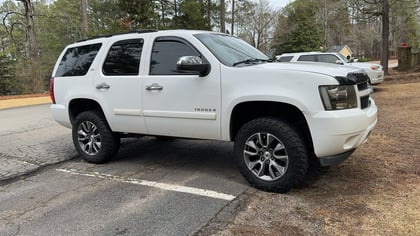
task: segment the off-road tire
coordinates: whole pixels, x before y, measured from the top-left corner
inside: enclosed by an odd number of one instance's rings
[[[79,114],[75,119],[73,124],[72,133],[73,142],[76,149],[82,158],[89,163],[100,164],[108,162],[114,156],[118,150],[120,145],[120,138],[112,132],[103,116],[95,111],[86,111]],[[87,129],[93,132],[86,132]],[[89,151],[89,147],[91,147],[91,151]]]
[[[308,170],[308,163],[309,157],[305,141],[299,133],[291,124],[273,117],[264,117],[255,119],[243,125],[240,129],[235,138],[234,150],[234,154],[235,161],[240,171],[250,184],[255,187],[264,191],[284,193],[288,191],[302,182]],[[281,144],[288,159],[288,160],[282,163],[287,169],[283,172],[277,172],[277,177],[267,180],[262,178],[270,178],[270,175],[276,171],[269,172],[273,165],[269,161],[264,161],[271,164],[258,164],[261,166],[265,166],[266,170],[269,174],[266,176],[260,176],[247,166],[254,166],[256,162],[260,162],[259,157],[264,160],[264,155],[258,155],[254,156],[245,153],[245,148],[249,148],[249,146],[254,146],[255,142],[249,140],[259,134],[270,134],[272,138],[275,137],[276,142]],[[274,166],[277,165],[280,159],[276,159],[279,155],[274,154],[275,150],[271,150],[271,156],[268,150],[266,156],[272,158]],[[249,162],[250,157],[257,160],[254,162]],[[270,149],[274,149],[272,146]]]

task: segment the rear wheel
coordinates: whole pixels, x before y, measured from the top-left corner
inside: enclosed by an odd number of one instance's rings
[[[251,185],[264,191],[281,192],[283,193],[288,191],[293,187],[302,182],[308,170],[308,156],[304,140],[294,128],[286,122],[273,118],[258,118],[247,123],[240,129],[235,139],[235,160],[241,172]]]
[[[120,138],[111,131],[103,116],[94,111],[85,111],[78,115],[75,120],[72,131],[73,142],[78,152],[84,160],[90,163],[98,164],[107,162],[115,155],[119,148]]]

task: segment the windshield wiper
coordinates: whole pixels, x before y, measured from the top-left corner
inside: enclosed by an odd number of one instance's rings
[[[250,58],[248,59],[234,63],[233,64],[232,66],[235,66],[241,64],[248,64],[260,62],[270,62],[271,60],[264,59]]]

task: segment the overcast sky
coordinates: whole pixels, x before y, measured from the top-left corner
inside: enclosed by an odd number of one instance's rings
[[[289,3],[293,1],[294,0],[268,0],[272,6],[273,6],[277,9],[279,9],[285,6]]]

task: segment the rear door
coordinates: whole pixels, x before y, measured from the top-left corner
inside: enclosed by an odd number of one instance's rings
[[[113,131],[135,133],[145,133],[146,131],[144,120],[141,113],[142,108],[141,93],[141,80],[139,73],[140,63],[142,59],[142,55],[144,40],[143,38],[117,39],[111,38],[110,46],[105,55],[102,64],[97,67],[102,71],[97,71],[94,81],[94,96],[100,103],[110,126]]]

